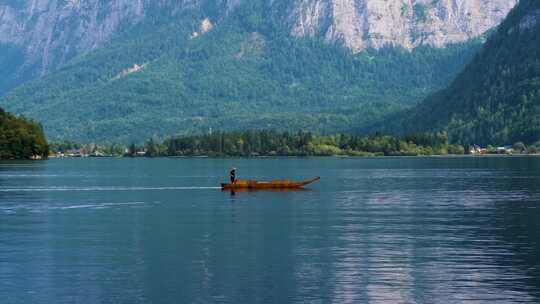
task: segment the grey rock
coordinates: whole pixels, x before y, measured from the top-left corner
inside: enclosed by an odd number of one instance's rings
[[[299,0],[291,17],[293,23],[292,34],[296,36],[323,36],[327,42],[341,42],[355,52],[368,48],[378,49],[390,45],[411,49],[420,45],[428,45],[436,47],[443,47],[448,44],[465,41],[478,36],[500,23],[511,9],[517,4],[518,0]]]
[[[298,37],[313,36],[322,37],[330,43],[341,43],[355,52],[368,48],[381,48],[388,45],[399,46],[409,49],[422,45],[441,47],[450,43],[463,41],[481,34],[498,24],[515,4],[517,0],[293,0],[288,12],[280,12],[291,26],[291,34]],[[107,42],[124,25],[134,25],[144,20],[149,10],[159,8],[174,12],[201,7],[202,0],[22,0],[9,4],[0,4],[0,43],[15,45],[24,48],[26,60],[21,70],[33,68],[36,77],[48,73],[76,56],[95,49]],[[236,9],[241,2],[250,0],[217,0],[226,10],[225,14]],[[274,0],[267,0],[269,5],[274,5]]]

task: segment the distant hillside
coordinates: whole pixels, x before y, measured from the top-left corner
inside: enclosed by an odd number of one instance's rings
[[[217,22],[193,12],[143,21],[95,51],[71,60],[58,71],[14,90],[0,101],[7,109],[42,121],[49,137],[54,140],[67,139],[82,141],[142,141],[151,136],[164,137],[175,134],[205,133],[210,130],[267,129],[290,130],[306,129],[321,133],[332,133],[370,124],[386,115],[414,104],[430,93],[445,86],[475,54],[481,44],[480,39],[441,48],[421,46],[411,50],[389,47],[367,50],[355,54],[340,44],[334,44],[321,37],[302,38],[291,35],[287,22],[283,26],[262,0],[240,4]]]
[[[500,26],[495,34],[490,37],[482,49],[473,60],[448,88],[432,95],[415,108],[388,119],[381,126],[371,129],[390,130],[400,133],[411,133],[429,130],[447,131],[452,141],[471,144],[505,144],[520,141],[530,143],[540,140],[540,1],[532,0],[522,0]]]
[[[264,13],[265,19],[272,18],[275,24],[279,24],[284,32],[295,37],[315,37],[330,44],[337,43],[345,46],[355,52],[371,48],[378,49],[391,45],[410,49],[420,46],[430,46],[443,47],[449,44],[462,42],[477,37],[499,23],[518,0],[394,0],[390,1],[374,0],[213,0],[83,0],[0,0],[0,79],[0,96],[18,84],[53,72],[78,56],[100,48],[124,35],[126,31],[143,24],[167,23],[171,24],[182,23],[187,32],[175,37],[181,41],[200,30],[188,21],[207,19],[213,24],[218,26],[231,16],[243,14],[253,23],[261,22],[257,15],[252,14],[253,10],[245,11],[246,7],[259,7]]]
[[[42,158],[48,156],[48,144],[42,129],[40,125],[34,122],[22,118],[18,118],[0,108],[0,160],[7,159],[28,159],[38,157]]]

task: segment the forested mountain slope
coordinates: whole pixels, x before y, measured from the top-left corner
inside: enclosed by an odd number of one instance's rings
[[[451,43],[462,42],[478,36],[498,24],[518,0],[400,0],[385,1],[375,0],[174,0],[0,0],[0,57],[13,59],[0,61],[0,71],[4,72],[0,81],[0,94],[22,81],[50,73],[77,56],[99,48],[121,36],[135,26],[146,23],[187,21],[190,17],[207,18],[215,24],[250,5],[262,5],[267,15],[271,15],[282,26],[284,31],[296,37],[318,37],[329,43],[339,42],[355,52],[368,48],[380,48],[390,45],[403,47],[409,49],[422,45],[442,47]]]
[[[397,132],[410,133],[428,130],[448,131],[451,141],[472,144],[506,144],[521,141],[531,143],[540,140],[540,1],[532,0],[522,0],[500,26],[495,34],[490,37],[482,49],[465,69],[452,83],[449,87],[432,95],[415,108],[386,121],[383,125],[392,126],[390,128],[379,125],[380,129],[392,129]]]
[[[202,133],[210,130],[265,129],[293,130],[304,129],[322,133],[330,133],[349,129],[351,125],[364,125],[418,101],[429,92],[443,87],[474,54],[480,43],[474,42],[442,49],[420,48],[411,53],[396,49],[386,49],[354,55],[339,46],[330,46],[315,40],[300,40],[286,36],[272,36],[257,31],[249,32],[233,27],[211,32],[184,45],[176,45],[175,40],[168,40],[169,29],[164,37],[152,34],[141,40],[129,40],[95,52],[78,59],[52,75],[14,90],[0,102],[11,110],[42,121],[50,137],[54,139],[66,138],[81,141],[141,141],[151,136],[165,137],[174,134]]]
[[[307,128],[315,132],[330,133],[368,124],[388,114],[416,103],[428,94],[446,85],[474,55],[480,44],[480,39],[471,40],[499,22],[515,1],[489,0],[426,1],[422,0],[381,2],[372,0],[265,1],[144,1],[70,1],[34,0],[31,5],[0,4],[2,24],[0,28],[0,51],[7,55],[0,62],[8,77],[2,78],[7,89],[16,86],[22,79],[12,79],[9,75],[34,77],[35,72],[43,77],[13,90],[0,100],[0,104],[10,110],[42,121],[50,138],[89,141],[140,141],[147,137],[206,132],[211,128],[225,130],[250,128],[295,129]],[[386,13],[395,17],[389,19],[376,17]]]

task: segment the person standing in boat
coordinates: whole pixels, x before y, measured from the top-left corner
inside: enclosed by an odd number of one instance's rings
[[[233,185],[236,181],[236,168],[232,168],[230,172],[230,180]]]

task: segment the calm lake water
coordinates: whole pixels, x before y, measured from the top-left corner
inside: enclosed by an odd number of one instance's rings
[[[264,159],[70,159],[39,162],[0,162],[0,303],[13,303],[540,303],[540,157],[516,157],[512,158],[387,158],[365,159],[310,158]],[[267,179],[282,177],[302,179],[320,175],[323,179],[309,191],[236,193],[222,192],[216,186],[227,179],[230,166],[237,166],[239,176]]]

